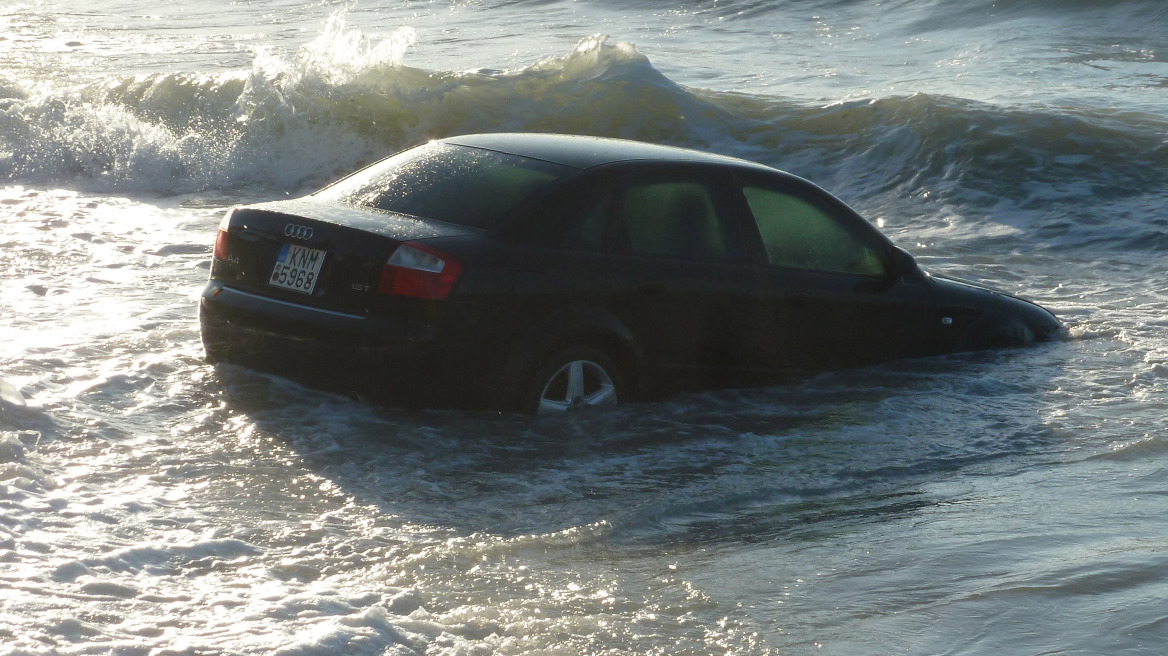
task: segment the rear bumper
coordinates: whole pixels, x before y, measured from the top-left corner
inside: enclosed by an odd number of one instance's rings
[[[203,291],[198,312],[203,343],[209,362],[229,362],[291,378],[313,386],[342,391],[361,391],[393,402],[460,405],[475,404],[476,393],[466,373],[467,365],[451,355],[456,349],[444,348],[433,325],[405,319],[359,315],[320,309],[242,291],[212,280]]]

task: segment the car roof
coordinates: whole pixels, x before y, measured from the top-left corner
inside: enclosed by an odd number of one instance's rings
[[[442,143],[480,148],[537,159],[582,169],[623,161],[695,162],[746,167],[774,172],[772,168],[746,160],[683,148],[621,139],[574,135],[527,133],[493,133],[466,135],[441,139]]]

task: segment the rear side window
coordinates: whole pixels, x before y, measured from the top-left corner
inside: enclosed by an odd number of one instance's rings
[[[755,220],[766,250],[768,263],[777,266],[876,276],[883,275],[885,270],[880,247],[847,229],[841,218],[802,197],[783,191],[768,188],[745,186],[743,192]]]
[[[693,260],[727,260],[733,255],[734,233],[718,213],[713,196],[705,185],[694,182],[649,182],[640,184],[631,184],[624,188],[618,206],[618,243],[622,251],[630,254],[659,256]]]
[[[539,160],[475,148],[434,143],[406,151],[363,170],[319,192],[319,197],[355,205],[396,212],[479,228],[493,227],[524,201],[554,184],[575,170],[569,167]]]

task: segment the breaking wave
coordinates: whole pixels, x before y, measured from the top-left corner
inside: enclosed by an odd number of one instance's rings
[[[887,195],[928,197],[948,205],[1000,207],[1023,213],[1029,208],[1059,206],[1074,224],[1089,225],[1098,218],[1075,214],[1084,197],[1143,202],[1138,199],[1168,182],[1168,125],[1161,118],[1137,113],[997,106],[959,98],[921,94],[864,99],[819,106],[773,97],[692,89],[671,81],[630,43],[614,42],[601,35],[585,38],[566,56],[550,56],[517,70],[430,71],[408,66],[404,59],[417,34],[405,27],[378,43],[346,25],[343,12],[331,17],[321,36],[288,58],[260,51],[249,70],[210,74],[172,73],[106,78],[75,89],[32,90],[0,78],[0,178],[16,183],[61,184],[75,188],[161,194],[240,189],[291,193],[305,191],[378,158],[429,139],[470,132],[537,131],[613,136],[702,148],[757,160],[809,177],[856,202]],[[1145,234],[1141,223],[1116,238],[1139,240]],[[1098,241],[1098,235],[1084,235],[1070,241]]]

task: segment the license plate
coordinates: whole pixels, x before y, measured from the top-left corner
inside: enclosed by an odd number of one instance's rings
[[[269,285],[306,294],[312,293],[319,278],[326,252],[321,250],[307,248],[291,244],[285,244],[282,248],[276,262],[269,281]]]

